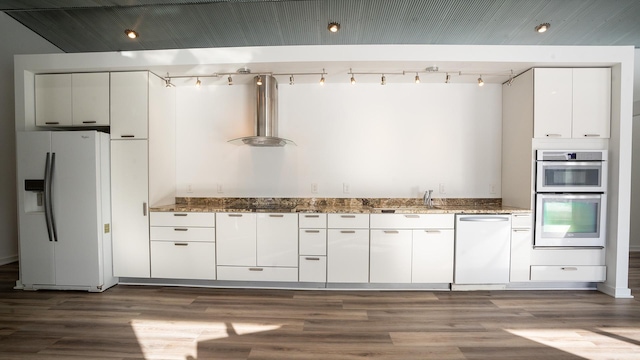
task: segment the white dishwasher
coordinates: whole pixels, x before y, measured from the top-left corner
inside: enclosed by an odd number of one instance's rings
[[[509,282],[511,215],[495,215],[491,214],[475,215],[456,214],[455,243],[455,263],[454,284],[505,284]]]

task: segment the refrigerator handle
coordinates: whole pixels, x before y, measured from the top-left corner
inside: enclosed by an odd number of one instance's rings
[[[54,241],[52,226],[50,204],[50,195],[51,191],[50,180],[51,153],[47,152],[46,155],[45,167],[44,180],[44,206],[45,218],[49,240],[50,241]]]
[[[147,216],[147,203],[145,202],[143,202],[143,216]]]
[[[56,225],[54,215],[54,208],[52,188],[53,188],[53,180],[55,168],[55,160],[56,154],[52,152],[51,155],[51,161],[49,171],[50,171],[49,178],[49,183],[50,189],[49,193],[50,215],[51,222],[52,226],[53,237],[53,241],[57,243],[58,239]]]

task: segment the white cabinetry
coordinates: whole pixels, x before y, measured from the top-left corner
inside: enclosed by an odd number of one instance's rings
[[[611,79],[611,70],[607,68],[542,68],[534,70],[534,138],[608,138],[610,133]]]
[[[109,73],[75,73],[73,74],[41,74],[35,76],[36,126],[109,126]]]
[[[569,249],[537,248],[531,251],[531,281],[555,282],[556,281],[595,282],[602,282],[606,280],[605,249],[583,248]]]
[[[326,282],[327,264],[327,214],[299,214],[299,282]]]
[[[263,213],[259,214],[247,213],[219,213],[216,215],[218,280],[283,281],[298,281],[298,221],[297,214],[277,214]]]
[[[454,214],[371,214],[371,261],[370,282],[417,283],[449,283],[453,282],[454,252]]]
[[[369,279],[369,214],[328,214],[327,253],[327,282],[344,283],[367,283]]]
[[[150,76],[154,76],[146,71],[139,71],[135,72],[112,72],[110,92],[111,98],[111,139],[133,138],[138,139],[147,139],[148,135],[149,103],[149,94]]]
[[[215,219],[213,213],[160,213],[154,212],[150,214],[151,264],[151,278],[167,278],[212,280],[216,279],[215,246]]]
[[[530,280],[531,251],[533,246],[532,217],[531,213],[512,214],[511,246],[510,277],[510,282],[526,282]]]

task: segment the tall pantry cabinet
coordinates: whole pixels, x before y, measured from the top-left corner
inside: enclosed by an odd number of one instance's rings
[[[148,71],[114,72],[110,73],[111,155],[112,223],[114,276],[123,277],[150,278],[149,207],[173,204],[175,195],[175,87],[167,88],[163,79]]]

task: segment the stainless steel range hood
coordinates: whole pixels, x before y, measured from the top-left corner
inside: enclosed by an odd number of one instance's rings
[[[255,89],[256,112],[255,114],[255,136],[250,136],[229,140],[229,142],[238,145],[245,145],[261,147],[281,147],[288,144],[296,145],[293,141],[278,137],[278,100],[277,92],[278,88],[277,81],[273,76],[267,75],[262,76],[258,76],[254,77]],[[262,85],[257,85],[257,81],[259,77],[262,79]]]

